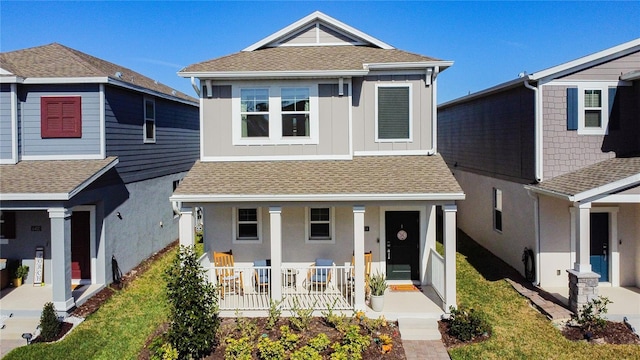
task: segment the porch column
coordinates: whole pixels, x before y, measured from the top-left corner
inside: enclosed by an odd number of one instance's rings
[[[365,281],[364,276],[365,272],[364,257],[364,221],[365,207],[363,206],[358,205],[353,206],[354,226],[354,308],[357,310],[364,310],[366,306],[365,303]]]
[[[193,246],[195,243],[195,222],[194,215],[192,207],[180,207],[179,232],[179,241],[181,246]]]
[[[76,305],[72,295],[71,284],[71,217],[72,213],[69,209],[63,208],[50,208],[48,210],[51,226],[51,250],[52,294],[52,298],[55,308],[59,314],[65,313]]]
[[[456,220],[457,206],[454,204],[443,205],[443,236],[445,268],[445,279],[444,300],[445,312],[449,311],[450,306],[457,307],[456,294]]]
[[[582,273],[591,272],[590,257],[590,215],[591,203],[584,204],[574,204],[577,209],[576,224],[575,228],[576,230],[576,261],[574,265],[574,270]]]
[[[275,301],[280,301],[282,298],[282,279],[281,272],[282,256],[281,245],[282,241],[281,218],[281,207],[277,206],[269,206],[270,222],[270,239],[271,261],[271,274],[270,278],[271,284],[271,298]]]

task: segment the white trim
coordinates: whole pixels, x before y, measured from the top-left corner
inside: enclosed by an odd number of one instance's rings
[[[69,198],[71,198],[81,191],[89,185],[107,172],[114,167],[119,163],[119,159],[115,157],[115,159],[93,175],[83,182],[69,193]]]
[[[105,159],[106,156],[106,112],[105,108],[106,106],[105,91],[104,84],[100,84],[99,87],[99,102],[100,100],[99,109],[100,135],[100,156]]]
[[[83,205],[71,208],[71,212],[80,211],[88,211],[90,214],[90,263],[91,279],[83,279],[79,280],[81,284],[86,284],[87,280],[89,281],[89,284],[93,284],[97,283],[97,264],[96,241],[96,205]]]
[[[148,144],[156,144],[156,124],[157,126],[156,117],[156,104],[155,99],[151,97],[143,96],[143,124],[142,128],[143,136],[143,143]],[[147,138],[147,121],[153,121],[153,134],[152,138]],[[153,103],[153,117],[148,119],[147,115],[147,102]]]
[[[405,69],[421,69],[432,68],[437,66],[440,67],[441,71],[453,65],[454,61],[423,61],[421,62],[397,62],[375,63],[364,63],[363,65],[364,69],[373,70]],[[424,70],[421,74],[424,75]]]
[[[241,79],[254,79],[258,78],[263,79],[307,78],[328,78],[333,77],[337,78],[342,77],[359,77],[367,75],[370,71],[366,70],[309,70],[291,71],[286,70],[282,71],[216,71],[184,72],[179,72],[178,75],[185,78],[194,77],[205,79],[218,80]]]
[[[371,36],[356,29],[333,18],[319,11],[316,11],[311,14],[268,36],[249,46],[241,51],[252,51],[268,45],[282,38],[288,38],[295,32],[304,28],[308,25],[316,21],[321,21],[325,23],[330,27],[345,33],[354,37],[360,38],[374,45],[383,49],[393,49],[393,47]]]
[[[356,201],[360,202],[375,201],[442,201],[465,200],[465,193],[424,193],[422,194],[304,194],[276,195],[260,194],[256,195],[248,194],[244,195],[232,194],[221,194],[217,195],[203,194],[198,194],[172,195],[169,201],[181,201],[185,203],[230,202],[298,202],[321,201]]]
[[[609,87],[615,87],[618,82],[583,82],[577,84],[578,116],[578,127],[577,131],[578,135],[607,135],[609,116]],[[585,108],[585,91],[592,90],[600,91],[601,96],[600,101],[601,105],[599,109],[601,116],[601,122],[600,127],[585,127],[585,110],[592,110],[598,108]]]
[[[310,207],[305,207],[305,244],[336,244],[335,221],[335,208],[331,206],[314,206]],[[330,235],[330,239],[311,239],[310,234],[311,232],[310,227],[311,223],[310,216],[310,210],[313,208],[329,208],[329,215]]]
[[[18,152],[19,154],[18,145],[18,119],[17,115],[18,107],[17,84],[10,84],[11,92],[10,98],[11,104],[11,117],[12,139],[12,160],[14,164],[18,162]]]
[[[380,143],[408,143],[413,142],[413,84],[409,82],[397,83],[385,83],[375,83],[375,88],[375,142]],[[408,121],[409,121],[408,127],[409,133],[407,139],[400,138],[398,139],[383,139],[379,138],[378,119],[378,88],[393,88],[395,87],[400,88],[409,88],[409,110],[408,108],[409,117]]]
[[[204,135],[204,98],[200,96],[199,101],[199,138],[200,160],[202,161],[217,161],[215,160],[205,160],[208,158],[207,157],[203,155],[205,154],[204,149],[205,138]]]
[[[201,156],[201,161],[206,162],[233,162],[256,161],[290,161],[307,160],[311,161],[332,160],[351,160],[354,158],[350,155],[284,155],[262,156],[239,156]]]
[[[355,151],[353,156],[430,156],[434,154],[429,150],[385,150],[383,151]]]
[[[504,226],[503,195],[504,192],[499,188],[493,187],[492,196],[493,204],[492,208],[493,214],[492,218],[493,220],[493,230],[501,234],[503,233]],[[497,229],[496,212],[500,212],[500,229]]]
[[[79,154],[75,155],[71,154],[69,155],[22,155],[21,160],[31,161],[42,160],[101,160],[105,158],[99,154]]]
[[[420,270],[419,274],[421,283],[426,285],[426,278],[424,278],[427,271],[427,263],[423,260],[429,256],[424,257],[424,252],[431,250],[426,246],[427,228],[426,230],[427,222],[427,210],[426,206],[379,206],[379,227],[380,225],[379,234],[380,239],[379,243],[380,265],[379,271],[386,276],[386,220],[385,215],[387,211],[415,211],[419,212],[419,228],[420,233],[418,241],[419,243],[419,251],[418,258],[419,262],[418,266]]]
[[[146,88],[110,78],[108,78],[108,84],[136,91],[145,94],[185,104],[195,106],[197,106],[197,101],[191,101],[167,94]]]
[[[619,194],[607,195],[607,194],[633,185],[640,182],[640,174],[636,174],[620,180],[587,190],[583,192],[573,195],[558,192],[540,188],[530,185],[524,185],[525,188],[534,192],[546,195],[560,198],[568,200],[572,202],[594,202],[596,201],[603,202],[603,199],[615,196],[625,196],[623,199],[628,198],[623,194]],[[599,196],[603,196],[602,198],[592,199]]]
[[[579,79],[573,80],[568,80],[561,79],[557,80],[552,80],[539,86],[573,86],[573,87],[586,85],[591,86],[595,86],[599,87],[604,86],[613,87],[628,86],[632,86],[633,82],[629,81],[607,80],[583,80]]]
[[[596,200],[591,201],[594,203],[640,203],[640,194],[612,194]]]
[[[21,77],[17,76],[0,76],[0,84],[6,84],[21,83],[25,80]]]
[[[8,70],[4,69],[5,68],[0,67],[0,75],[6,76],[9,75],[16,75],[14,74]]]
[[[107,83],[109,78],[107,77],[30,77],[25,79],[21,82],[24,84],[79,84],[102,83]]]
[[[348,129],[349,133],[347,134],[348,138],[349,158],[352,159],[354,152],[354,148],[353,139],[354,135],[353,128],[354,124],[353,119],[353,111],[354,105],[353,107],[352,83],[352,79],[347,79],[348,87]]]
[[[262,244],[263,240],[262,231],[262,208],[253,206],[254,207],[232,207],[232,244]],[[238,227],[237,210],[241,208],[245,209],[256,209],[257,219],[257,231],[258,239],[240,239],[237,237],[238,231]]]

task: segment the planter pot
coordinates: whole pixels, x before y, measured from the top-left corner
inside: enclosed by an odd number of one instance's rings
[[[23,279],[21,278],[17,278],[13,279],[13,285],[14,287],[18,287],[22,285]]]
[[[384,303],[384,295],[377,296],[373,295],[371,295],[370,301],[371,307],[374,311],[379,312],[383,311]]]

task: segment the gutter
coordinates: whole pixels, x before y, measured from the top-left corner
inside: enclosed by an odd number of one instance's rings
[[[436,104],[437,102],[437,82],[436,80],[441,68],[438,66],[434,66],[431,76],[432,96],[432,148],[426,151],[428,156],[434,155],[437,151],[437,114],[438,108]]]
[[[534,91],[534,148],[535,178],[537,182],[542,182],[543,170],[543,155],[542,132],[542,113],[540,110],[540,92],[538,88],[529,84],[529,76],[526,76],[522,84],[528,89]]]
[[[196,84],[195,81],[195,77],[193,76],[190,77],[191,81],[191,84],[198,97],[201,97],[200,89],[199,88]]]

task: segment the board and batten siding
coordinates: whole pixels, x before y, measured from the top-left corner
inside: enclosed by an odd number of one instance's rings
[[[19,129],[21,136],[20,151],[22,156],[36,157],[41,156],[83,156],[90,155],[99,156],[101,148],[100,143],[100,125],[99,86],[95,84],[88,84],[84,85],[42,85],[20,86],[18,96],[21,108],[21,125]],[[45,96],[81,96],[82,126],[82,138],[41,138],[41,99]]]
[[[432,121],[432,86],[425,86],[424,75],[382,75],[380,76],[367,76],[363,78],[353,78],[353,148],[355,152],[362,151],[382,152],[391,151],[426,151],[433,148],[432,139],[433,126]],[[376,142],[376,84],[383,85],[396,85],[405,83],[411,84],[412,104],[412,126],[411,130],[412,141]]]
[[[106,149],[107,156],[117,156],[119,160],[117,170],[125,183],[134,182],[180,172],[188,171],[199,156],[199,117],[198,107],[155,97],[156,131],[156,143],[144,143],[143,135],[144,99],[144,94],[112,87],[105,87],[105,97]]]
[[[439,108],[438,113],[438,150],[450,167],[456,166],[468,171],[525,183],[535,181],[534,136],[534,92],[523,87],[517,87],[476,99]]]
[[[344,96],[338,96],[338,84],[325,84],[319,83],[318,90],[319,144],[233,145],[233,139],[232,86],[228,85],[212,86],[212,98],[203,98],[203,157],[257,156],[322,156],[349,155],[349,112],[348,89],[345,83],[344,88]]]
[[[12,159],[13,137],[11,118],[12,107],[11,106],[11,92],[10,85],[6,84],[2,84],[0,87],[0,159],[5,160]]]

